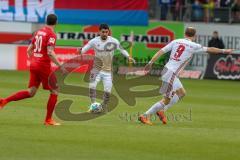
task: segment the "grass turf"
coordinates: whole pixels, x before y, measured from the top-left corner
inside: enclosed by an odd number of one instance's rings
[[[9,103],[4,109],[0,111],[0,160],[24,160],[29,159],[38,160],[44,160],[85,159],[89,160],[98,159],[107,160],[105,159],[122,160],[147,159],[152,160],[156,159],[169,160],[211,160],[240,159],[239,151],[240,145],[240,102],[239,93],[240,87],[239,82],[233,81],[201,80],[182,80],[182,81],[187,91],[187,96],[178,104],[168,111],[168,115],[169,121],[168,125],[162,125],[158,120],[154,120],[155,126],[145,126],[136,122],[136,116],[138,112],[143,112],[151,105],[157,101],[160,97],[144,98],[138,98],[137,103],[135,107],[129,107],[125,102],[120,99],[118,107],[113,111],[107,115],[89,121],[73,122],[69,122],[61,121],[63,125],[59,127],[46,127],[42,125],[45,114],[45,108],[48,97],[48,92],[41,89],[34,98],[16,102]],[[28,72],[0,71],[0,96],[4,97],[27,86],[28,80]],[[74,100],[71,110],[74,112],[79,112],[87,109],[89,100],[85,97],[60,94],[59,100],[69,98]],[[73,84],[83,84],[80,74],[72,74],[68,81]],[[117,91],[112,91],[116,95]]]

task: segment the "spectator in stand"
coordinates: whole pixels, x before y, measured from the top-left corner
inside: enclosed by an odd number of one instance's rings
[[[233,22],[240,22],[240,0],[235,0],[235,1],[232,6],[232,10]]]
[[[208,47],[214,47],[218,48],[223,49],[225,48],[224,44],[221,38],[220,39],[217,31],[214,31],[213,34],[212,38],[208,43]]]
[[[233,0],[220,0],[220,7],[230,7],[233,2]]]
[[[212,21],[213,17],[214,16],[213,11],[215,7],[215,0],[207,0],[205,1],[203,7],[204,5],[204,21],[207,22]]]
[[[182,19],[184,21],[191,21],[192,15],[192,8],[193,0],[185,0],[184,7],[184,11]]]
[[[199,0],[195,0],[192,6],[192,13],[193,11],[192,16],[192,20],[195,21],[202,21],[203,19],[203,8],[201,2]]]
[[[183,9],[183,7],[185,4],[185,0],[175,0],[174,4],[173,13],[173,20],[178,20],[178,21],[182,20],[184,13],[183,13],[185,9]]]
[[[161,11],[160,20],[166,20],[167,18],[168,11],[170,7],[173,3],[173,0],[160,0],[158,1],[160,6]]]

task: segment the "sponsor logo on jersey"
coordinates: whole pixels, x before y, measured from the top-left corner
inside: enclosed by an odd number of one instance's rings
[[[49,39],[49,43],[50,43],[54,44],[55,42],[55,38],[51,38]]]
[[[43,54],[39,53],[34,53],[34,57],[40,58],[43,57]]]

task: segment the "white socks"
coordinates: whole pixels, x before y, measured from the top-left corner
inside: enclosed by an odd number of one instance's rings
[[[166,111],[167,110],[172,106],[178,102],[179,100],[179,98],[177,94],[174,94],[174,95],[171,99],[169,104],[167,105],[166,105],[162,102],[161,101],[156,103],[155,104],[151,106],[151,108],[147,111],[144,113],[147,115],[155,114],[157,111],[162,110]]]
[[[179,97],[177,94],[174,94],[174,95],[171,99],[169,104],[164,107],[164,112],[168,110],[170,107],[178,102],[180,98]]]
[[[152,106],[149,110],[144,113],[147,115],[155,114],[157,111],[164,109],[164,105],[165,106],[163,102],[158,102],[153,105]]]

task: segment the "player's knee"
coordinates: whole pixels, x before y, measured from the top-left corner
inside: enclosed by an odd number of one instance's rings
[[[37,91],[37,88],[36,87],[32,87],[28,89],[29,95],[29,97],[34,97]]]
[[[186,91],[184,90],[183,94],[182,92],[182,97],[185,97],[186,95]]]
[[[176,93],[180,99],[181,99],[186,96],[186,90],[182,88],[183,89],[181,89],[177,91],[176,92]]]
[[[96,89],[96,85],[97,87],[96,83],[90,83],[89,86],[90,89]]]
[[[35,95],[35,93],[30,92],[30,98],[34,97]]]
[[[113,88],[110,87],[106,87],[105,89],[104,87],[104,92],[109,93],[111,93],[111,89]]]
[[[53,94],[58,95],[58,90],[50,90],[50,93]]]
[[[162,100],[162,102],[166,105],[168,105],[170,102],[170,98],[164,97]]]
[[[181,99],[186,96],[186,91],[184,89],[183,92],[182,91],[179,97],[181,98]]]

